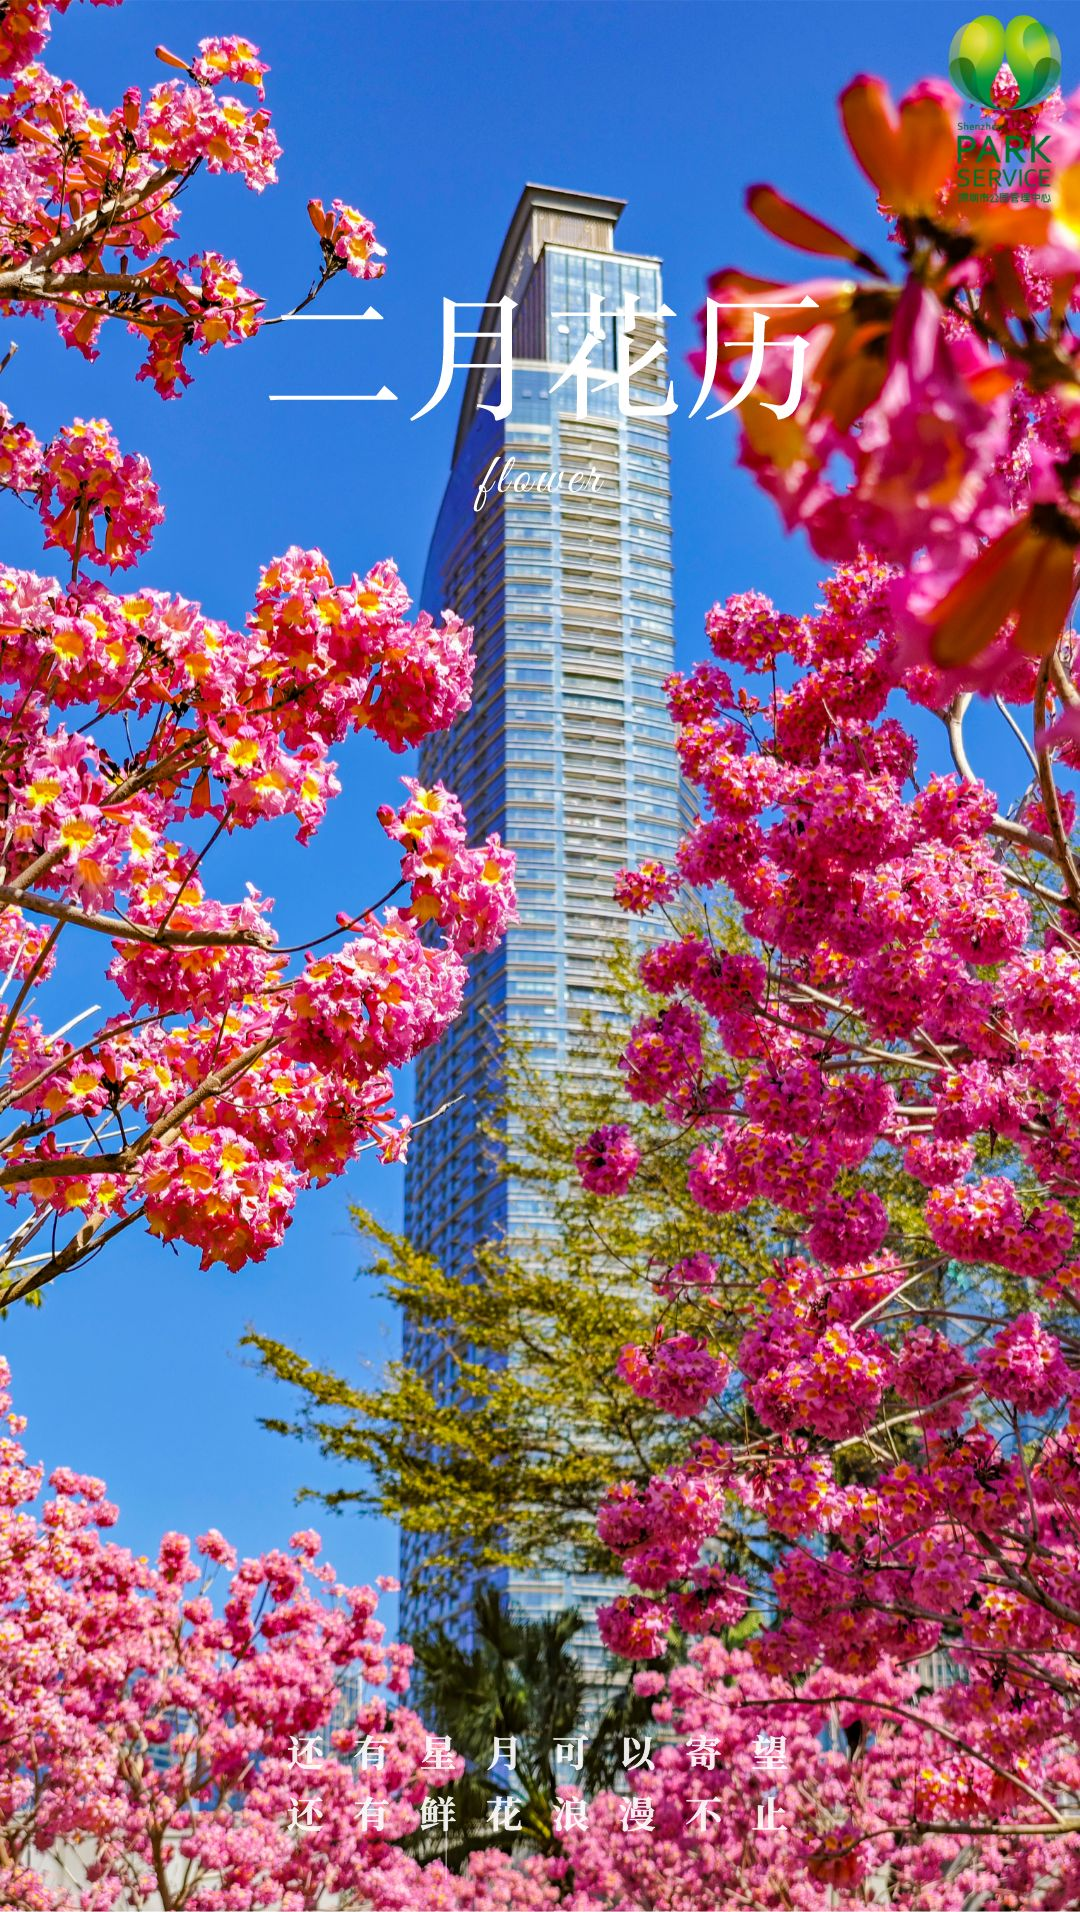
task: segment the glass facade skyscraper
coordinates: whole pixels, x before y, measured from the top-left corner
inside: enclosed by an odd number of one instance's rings
[[[406,1179],[406,1229],[415,1243],[466,1280],[476,1242],[501,1235],[543,1243],[546,1218],[535,1194],[522,1184],[493,1177],[477,1127],[478,1105],[491,1078],[495,1025],[526,1031],[539,1066],[558,1067],[586,1008],[603,997],[606,957],[628,923],[611,898],[615,872],[650,855],[670,861],[677,841],[679,783],[662,684],[674,665],[666,363],[660,261],[615,249],[615,228],[624,202],[528,186],[508,229],[483,315],[462,317],[462,327],[495,328],[494,302],[515,301],[512,410],[501,422],[483,407],[497,399],[496,340],[468,373],[450,476],[430,549],[422,602],[434,613],[449,606],[475,627],[476,673],[472,708],[448,733],[428,741],[421,750],[420,780],[441,780],[464,801],[473,841],[495,830],[517,851],[520,919],[497,951],[475,962],[465,1009],[441,1043],[418,1062],[416,1112],[422,1118],[453,1104],[414,1135]],[[603,1587],[566,1569],[504,1580],[513,1603],[534,1614],[572,1603],[589,1612]],[[468,1574],[450,1599],[404,1598],[405,1634],[436,1620],[468,1633]],[[590,330],[597,337],[598,298],[602,339],[592,347],[586,417],[574,374],[553,390]],[[622,396],[612,378],[622,329],[633,365],[659,347]],[[586,473],[575,489],[513,489],[515,476]],[[510,486],[474,509],[480,480],[510,459]],[[425,1550],[421,1537],[402,1534],[402,1578],[406,1587]],[[450,1386],[448,1367],[434,1382]]]

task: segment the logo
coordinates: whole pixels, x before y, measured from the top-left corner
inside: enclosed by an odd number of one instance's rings
[[[1015,15],[1005,27],[995,15],[982,14],[960,28],[952,39],[949,55],[949,75],[955,85],[970,101],[985,107],[994,107],[992,88],[1003,63],[1007,63],[1020,91],[1016,100],[1009,103],[1015,108],[1031,107],[1044,99],[1058,83],[1061,73],[1061,50],[1057,36],[1031,15]]]

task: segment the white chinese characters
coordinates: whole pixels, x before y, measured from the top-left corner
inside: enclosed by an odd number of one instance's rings
[[[581,341],[543,394],[550,399],[565,391],[567,408],[578,421],[591,419],[593,398],[613,390],[617,415],[632,421],[667,419],[679,409],[673,381],[665,377],[665,347],[657,336],[634,352],[635,335],[646,320],[653,328],[677,314],[664,303],[652,314],[639,313],[637,294],[627,294],[613,310],[605,310],[600,293],[589,293],[587,312],[553,314],[556,320],[581,320],[585,327]],[[780,354],[791,355],[786,395],[777,402],[769,395],[759,400],[780,422],[794,415],[802,404],[810,325],[805,309],[816,310],[816,302],[808,294],[796,303],[765,301],[759,303],[706,300],[701,385],[687,416],[696,417],[715,390],[728,384],[726,353],[749,360],[741,382],[726,402],[705,413],[707,421],[737,411],[760,387],[771,392],[774,381],[765,375]],[[514,316],[519,303],[505,295],[496,301],[468,302],[443,298],[441,364],[433,392],[409,418],[412,423],[430,415],[450,393],[457,373],[476,374],[474,407],[502,423],[513,415],[516,374],[524,368],[514,355]],[[376,392],[333,394],[271,394],[274,399],[398,402],[398,395],[384,385]],[[779,339],[767,332],[770,314],[799,313]],[[749,313],[749,327],[734,325],[725,337],[721,313]],[[370,306],[363,314],[323,315],[333,319],[379,319],[383,316]],[[557,331],[569,334],[569,325],[560,322]]]

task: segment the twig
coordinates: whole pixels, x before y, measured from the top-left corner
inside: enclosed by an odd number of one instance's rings
[[[1054,779],[1052,747],[1043,742],[1037,750],[1040,789],[1051,835],[1056,848],[1055,857],[1074,907],[1080,912],[1080,874],[1075,863],[1062,816],[1058,794]],[[1053,653],[1043,661],[1038,673],[1034,701],[1034,718],[1037,734],[1045,730],[1047,698],[1053,661]]]

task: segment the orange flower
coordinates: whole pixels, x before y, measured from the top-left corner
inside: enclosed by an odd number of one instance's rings
[[[752,392],[742,406],[742,420],[755,449],[785,465],[806,457],[804,427],[829,417],[845,431],[878,396],[887,372],[888,343],[901,289],[882,279],[867,284],[852,280],[810,280],[787,286],[729,269],[714,275],[709,284],[709,295],[722,306],[725,338],[751,344],[754,309],[782,304],[788,309],[777,311],[771,325],[773,338],[815,335],[807,366],[805,403],[796,418],[779,422]],[[735,366],[728,361],[721,363],[718,386],[735,389]],[[814,302],[802,308],[800,303],[806,295]]]
[[[1015,620],[1011,641],[1025,654],[1044,657],[1053,649],[1067,621],[1076,587],[1076,554],[1080,534],[1055,506],[1036,506],[1029,517],[1013,525],[989,545],[937,603],[923,613],[920,621],[930,634],[931,658],[942,668],[967,664],[994,640],[1010,618]]]
[[[836,230],[784,197],[770,185],[758,184],[747,189],[746,208],[764,229],[782,241],[802,251],[822,256],[842,258],[879,277],[886,276],[872,258]]]
[[[897,114],[886,84],[878,79],[861,74],[841,94],[841,116],[854,155],[889,210],[899,216],[935,215],[940,193],[953,177],[956,147],[955,122],[942,97],[929,89],[906,95]]]

